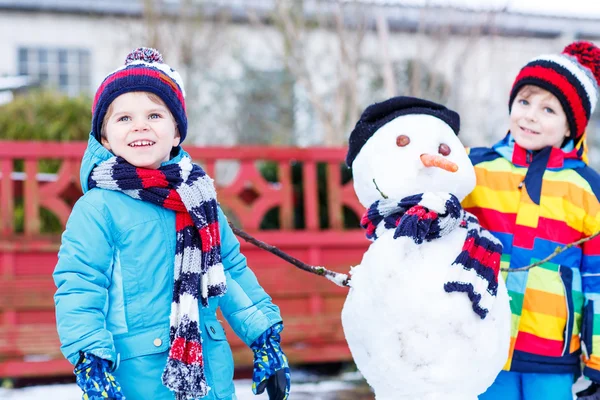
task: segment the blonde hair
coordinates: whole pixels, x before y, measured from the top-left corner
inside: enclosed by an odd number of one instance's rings
[[[525,85],[518,91],[515,97],[519,96],[527,99],[536,94],[544,95],[546,99],[547,98],[554,97],[558,100],[556,96],[549,91],[545,89],[535,85]],[[559,103],[560,105],[560,100]]]
[[[114,110],[114,101],[109,106],[102,122],[101,129],[101,138],[106,139],[106,124],[109,118],[111,117]],[[143,93],[147,95],[147,97],[154,103],[166,107],[170,115],[174,119],[173,115],[166,105],[164,101],[157,95],[153,93],[149,92],[134,92],[137,93]],[[176,125],[176,133],[179,134],[178,128]]]

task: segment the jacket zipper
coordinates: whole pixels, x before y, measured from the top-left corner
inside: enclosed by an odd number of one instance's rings
[[[567,312],[567,316],[565,329],[565,333],[563,349],[562,353],[563,357],[566,354],[567,348],[566,348],[568,343],[570,342],[569,338],[572,334],[571,332],[567,332],[567,330],[569,326],[570,318],[570,314],[567,296],[567,293],[566,286],[559,272],[559,276],[562,284],[565,298],[565,303]]]

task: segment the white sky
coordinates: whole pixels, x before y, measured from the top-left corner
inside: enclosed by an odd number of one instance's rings
[[[600,1],[596,0],[376,0],[373,2],[391,3],[395,2],[408,5],[448,5],[461,6],[471,8],[498,9],[508,5],[508,11],[530,13],[548,15],[565,16],[600,19]]]

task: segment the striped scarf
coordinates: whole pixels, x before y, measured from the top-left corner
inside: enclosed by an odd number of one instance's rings
[[[156,170],[136,168],[120,157],[114,157],[95,167],[88,180],[90,190],[95,187],[109,190],[120,191],[133,198],[149,202],[175,211],[176,249],[174,264],[174,285],[170,319],[170,351],[161,382],[174,393],[177,400],[202,397],[209,391],[205,377],[199,321],[198,299],[206,308],[209,297],[220,296],[226,292],[226,283],[221,256],[216,194],[212,179],[186,155],[177,163],[164,166]]]
[[[472,304],[473,311],[484,320],[492,307],[497,294],[499,269],[502,246],[499,240],[481,226],[475,216],[463,210],[458,199],[453,194],[424,193],[406,197],[399,201],[388,199],[378,200],[366,211],[361,220],[361,225],[366,231],[367,238],[374,241],[389,229],[394,230],[394,239],[400,237],[409,237],[417,244],[421,244],[425,241],[429,242],[442,237],[457,228],[467,229],[466,239],[461,252],[451,265],[456,267],[449,269],[444,287],[445,292],[463,292],[467,294]]]

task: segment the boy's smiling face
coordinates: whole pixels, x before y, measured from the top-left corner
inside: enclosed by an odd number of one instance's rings
[[[570,135],[566,115],[558,99],[550,92],[537,86],[527,85],[520,89],[513,102],[510,115],[510,131],[517,144],[526,150],[538,150],[550,146],[560,148],[565,138]]]
[[[102,145],[114,154],[123,158],[131,164],[137,167],[153,169],[159,168],[161,164],[169,159],[172,148],[179,145],[180,139],[174,118],[164,102],[158,96],[145,92],[128,92],[117,97],[111,104],[104,120],[102,128]]]

